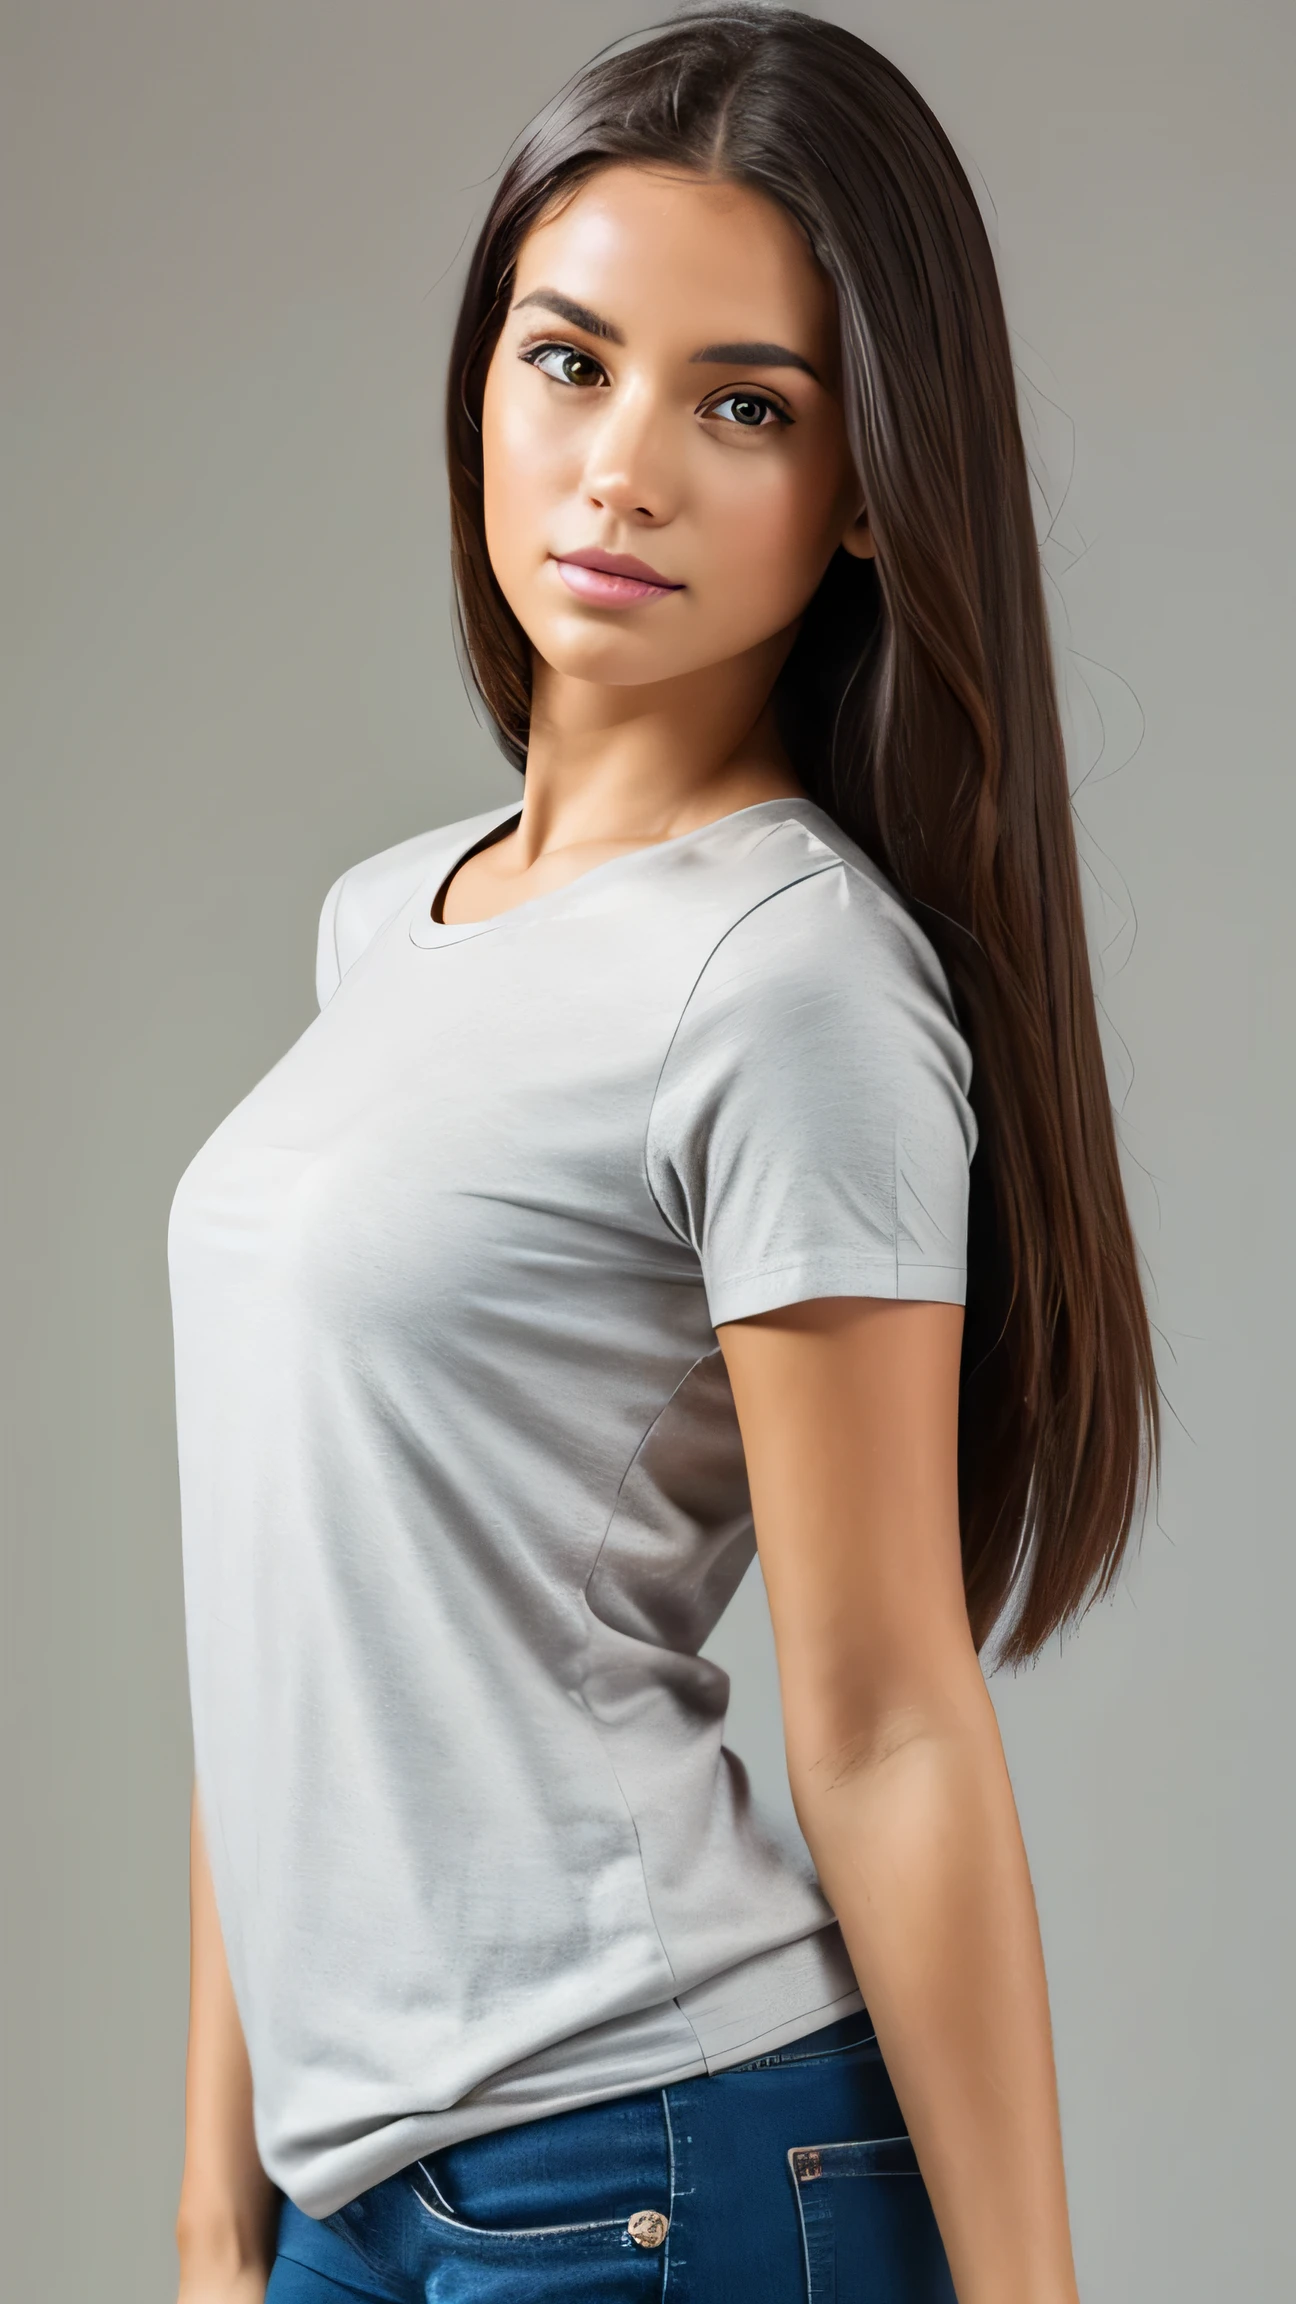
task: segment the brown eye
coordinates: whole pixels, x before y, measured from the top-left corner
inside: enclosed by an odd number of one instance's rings
[[[521,356],[553,380],[579,387],[597,385],[603,378],[603,369],[592,357],[569,345],[545,344],[528,350]]]
[[[721,415],[727,410],[731,412],[726,420],[746,429],[759,429],[770,419],[785,425],[791,420],[775,403],[755,393],[737,392],[725,396],[721,401],[714,403],[707,413],[711,415]]]

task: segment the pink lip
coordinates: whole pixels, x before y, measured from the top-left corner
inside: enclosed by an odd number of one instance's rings
[[[632,556],[615,554],[593,548],[570,554],[553,556],[561,578],[577,596],[595,606],[616,608],[666,596],[683,588]]]

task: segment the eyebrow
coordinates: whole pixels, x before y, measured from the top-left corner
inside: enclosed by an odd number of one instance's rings
[[[743,341],[706,346],[691,356],[693,363],[717,363],[732,366],[791,368],[804,372],[817,382],[821,381],[815,368],[800,354],[776,343],[757,341]]]
[[[542,287],[519,299],[513,309],[519,310],[536,305],[546,309],[592,336],[618,344],[625,344],[624,334],[612,324],[593,311],[552,288]]]
[[[691,356],[691,363],[716,364],[734,366],[792,368],[808,374],[816,383],[821,381],[817,371],[806,358],[788,347],[768,341],[742,341],[707,345]],[[626,337],[615,325],[591,309],[553,289],[544,286],[519,299],[514,310],[540,306],[596,338],[623,346]]]

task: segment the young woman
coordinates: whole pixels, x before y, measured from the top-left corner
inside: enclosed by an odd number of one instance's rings
[[[417,838],[342,875],[323,908],[317,1020],[201,1151],[178,1190],[171,1239],[196,1777],[188,2146],[179,2223],[184,2304],[433,2298],[440,2304],[792,2304],[1067,2304],[1075,2298],[1045,1988],[1028,1871],[978,1651],[991,1632],[1024,1658],[1111,1581],[1146,1485],[1157,1434],[1153,1369],[1099,1048],[1037,556],[1001,298],[974,198],[943,132],[898,71],[849,34],[796,13],[737,6],[683,20],[584,71],[537,126],[505,174],[473,259],[451,362],[448,421],[454,557],[466,663],[524,787],[521,801]],[[723,1734],[727,1681],[700,1653],[756,1541],[776,1632],[790,1780],[813,1871],[765,1833]]]

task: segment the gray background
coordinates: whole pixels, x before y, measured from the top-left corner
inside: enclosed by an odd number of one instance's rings
[[[510,797],[515,782],[473,722],[449,648],[438,430],[441,365],[464,248],[508,139],[564,72],[643,13],[590,0],[476,0],[472,8],[329,0],[4,0],[3,73],[5,1044],[6,1671],[6,2273],[12,2294],[50,2304],[167,2304],[181,2136],[188,1766],[163,1239],[172,1185],[199,1141],[308,1019],[317,904],[341,866],[419,828]],[[1049,1954],[1082,2285],[1090,2304],[1292,2293],[1290,1649],[1291,627],[1293,11],[1262,0],[847,0],[836,12],[911,70],[982,181],[1017,338],[1065,670],[1082,834],[1132,1200],[1149,1267],[1170,1404],[1161,1513],[1118,1597],[1026,1676],[996,1685],[1035,1872]],[[715,1646],[736,1671],[735,1734],[774,1805],[786,1804],[761,1594],[746,1586]]]

